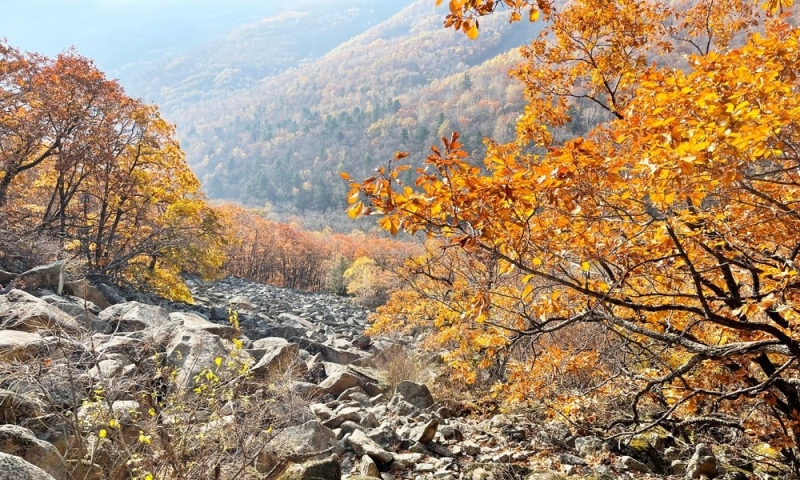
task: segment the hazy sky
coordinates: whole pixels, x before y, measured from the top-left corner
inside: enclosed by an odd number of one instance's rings
[[[253,21],[285,9],[287,4],[277,0],[0,0],[0,37],[5,37],[11,45],[22,49],[52,55],[73,45],[83,54],[95,59],[101,68],[112,71],[129,62],[139,61],[144,54],[155,61],[204,39],[223,34],[234,26]]]

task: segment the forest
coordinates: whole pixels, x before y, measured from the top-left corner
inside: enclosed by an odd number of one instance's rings
[[[427,146],[456,128],[463,133],[470,149],[481,152],[483,136],[510,139],[513,135],[513,122],[524,111],[520,85],[508,78],[508,71],[519,59],[518,46],[538,32],[539,24],[512,27],[501,17],[490,20],[495,29],[478,43],[442,30],[440,18],[427,0],[417,0],[393,17],[346,42],[315,61],[225,95],[171,97],[163,107],[179,125],[179,133],[191,166],[211,196],[255,206],[272,205],[278,210],[301,213],[328,210],[331,206],[344,204],[347,187],[336,174],[342,170],[364,176],[397,150],[411,150],[421,166]]]

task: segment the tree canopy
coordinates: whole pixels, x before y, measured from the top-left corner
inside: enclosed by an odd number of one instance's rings
[[[540,1],[452,1],[446,22],[473,36],[479,16],[507,6],[513,21],[526,11],[544,13],[550,21],[543,34],[522,49],[525,60],[512,71],[523,86],[528,106],[518,122],[516,139],[506,144],[488,140],[484,159],[469,158],[456,133],[442,139],[412,182],[404,182],[402,152],[374,176],[350,185],[350,215],[380,214],[379,225],[389,231],[423,232],[429,239],[428,253],[408,265],[409,284],[376,317],[375,329],[429,328],[431,344],[447,350],[446,359],[467,381],[494,378],[493,392],[513,402],[536,402],[598,433],[627,436],[664,424],[675,429],[730,427],[756,444],[767,443],[783,463],[800,473],[797,444],[800,433],[800,276],[798,268],[800,215],[800,83],[798,76],[800,33],[791,1],[774,0],[762,5],[744,0],[665,2],[579,0],[557,8]],[[575,108],[585,101],[604,107],[608,117],[584,135],[559,141],[552,132],[569,124]]]
[[[52,58],[21,52],[4,42],[0,43],[0,222],[6,257],[22,250],[36,239],[51,238],[59,250],[66,249],[91,272],[111,276],[151,288],[166,296],[186,300],[190,298],[178,275],[185,269],[208,275],[222,265],[221,219],[207,206],[198,181],[189,168],[174,136],[174,127],[162,119],[157,109],[127,96],[116,81],[109,80],[89,60],[70,50]]]

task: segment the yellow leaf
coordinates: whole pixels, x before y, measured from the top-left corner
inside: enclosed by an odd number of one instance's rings
[[[107,430],[105,429],[100,429],[98,433],[99,438],[106,438],[107,436]]]
[[[348,215],[350,218],[354,218],[358,217],[361,213],[363,206],[362,202],[359,201],[354,204],[348,209]]]
[[[525,298],[529,296],[533,291],[533,287],[530,283],[523,288],[523,289],[521,297],[524,299]]]
[[[351,177],[345,172],[339,172],[340,176],[346,181],[350,181],[351,179]]]
[[[222,362],[222,358],[220,357],[216,357],[214,361],[217,366],[220,366]]]
[[[466,31],[467,36],[472,40],[474,40],[478,38],[479,34],[478,28],[476,24],[472,23],[468,28]]]
[[[538,267],[542,265],[542,261],[541,258],[537,257],[533,259],[532,262],[535,267]]]
[[[588,261],[584,261],[581,263],[581,267],[584,272],[588,272],[590,269],[590,264]]]

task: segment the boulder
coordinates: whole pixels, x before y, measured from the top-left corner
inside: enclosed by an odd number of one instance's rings
[[[6,271],[7,270],[0,269],[0,285],[5,286],[11,283],[18,275],[18,274]],[[1,287],[0,290],[2,290]]]
[[[331,429],[340,427],[344,422],[349,421],[358,423],[361,419],[360,412],[361,414],[361,409],[356,407],[346,407],[335,412],[334,415],[322,424]]]
[[[342,365],[346,365],[356,360],[362,358],[360,354],[339,349],[303,338],[297,337],[293,337],[290,341],[294,343],[298,343],[300,347],[312,354],[320,354],[325,361],[331,362]]]
[[[354,430],[348,439],[348,443],[352,449],[359,457],[367,455],[373,459],[379,466],[388,465],[393,461],[394,457],[392,453],[385,450],[379,445],[360,430]]]
[[[430,443],[434,438],[436,434],[439,423],[436,418],[433,418],[424,425],[415,429],[410,440],[424,444]]]
[[[107,302],[112,305],[126,303],[126,299],[121,295],[117,289],[110,285],[101,283],[96,286],[98,291]]]
[[[241,310],[258,311],[258,306],[252,303],[250,299],[244,296],[240,295],[232,296],[228,301],[230,307],[237,311]]]
[[[409,381],[402,381],[397,386],[395,390],[395,395],[400,396],[403,400],[416,407],[422,409],[428,408],[434,404],[433,398],[428,388],[423,384],[419,384]]]
[[[273,442],[279,449],[299,455],[310,454],[317,454],[317,458],[324,458],[330,448],[336,446],[336,435],[332,430],[326,427],[316,420],[312,420],[300,425],[287,428],[283,430],[274,438]]]
[[[367,455],[362,455],[360,462],[360,475],[366,477],[381,478],[379,470],[372,458]]]
[[[324,389],[313,383],[295,380],[290,382],[290,391],[294,394],[306,400],[312,400],[321,397],[326,393]]]
[[[55,480],[50,474],[19,457],[0,452],[0,480]]]
[[[260,359],[251,369],[256,378],[265,378],[275,374],[284,373],[294,364],[299,352],[299,345],[292,343],[288,343],[285,339],[268,337],[257,340],[253,342],[253,349],[259,349],[264,351]]]
[[[232,326],[219,324],[211,322],[196,313],[186,312],[173,312],[168,315],[170,321],[181,325],[189,330],[203,330],[214,335],[218,335],[222,338],[231,339],[235,337],[235,331]]]
[[[0,423],[5,424],[16,424],[21,423],[25,420],[40,416],[46,410],[46,405],[40,400],[32,395],[27,395],[4,389],[0,389]]]
[[[703,475],[711,479],[715,478],[718,474],[718,469],[717,460],[709,446],[703,443],[698,443],[695,448],[695,451],[686,468],[686,478],[690,480],[701,478]]]
[[[181,326],[173,335],[171,340],[167,346],[165,364],[174,368],[178,371],[175,382],[180,388],[191,389],[195,387],[195,377],[208,368],[212,369],[216,367],[215,358],[224,357],[230,352],[220,337],[201,330],[191,330]]]
[[[112,304],[103,295],[98,288],[83,280],[77,281],[69,281],[64,284],[64,293],[72,295],[88,302],[95,306],[101,310],[108,308]]]
[[[650,473],[650,468],[643,463],[629,456],[623,456],[618,457],[616,462],[616,466],[619,470],[626,471],[631,471],[641,473]]]
[[[80,324],[71,316],[59,309],[50,305],[45,301],[21,290],[13,289],[5,295],[0,295],[0,329],[8,329],[29,332],[45,330],[75,334],[82,330]]]
[[[0,361],[6,362],[23,361],[38,357],[47,355],[49,342],[39,334],[21,331],[9,330],[0,330]]]
[[[164,309],[154,305],[149,305],[138,302],[125,302],[127,303],[117,304],[107,308],[100,312],[99,317],[102,320],[110,324],[114,331],[119,332],[132,332],[139,331],[149,328],[156,328],[165,324],[169,321],[169,313]]]
[[[17,456],[40,468],[57,480],[66,480],[68,476],[67,465],[60,453],[53,445],[38,439],[31,431],[20,426],[7,424],[9,425],[0,425],[0,452]]]
[[[80,303],[61,296],[51,295],[42,296],[41,299],[72,317],[89,330],[110,333],[111,329],[107,323],[100,320],[93,311],[99,311],[97,306],[90,302]]]
[[[360,378],[346,371],[341,371],[327,378],[318,385],[326,392],[337,396],[346,390],[359,385],[362,382]]]
[[[388,425],[385,424],[367,431],[367,436],[377,443],[385,449],[395,452],[399,449],[398,447],[402,444],[402,440],[395,430]]]
[[[23,285],[26,290],[46,289],[53,291],[60,295],[63,291],[64,281],[64,261],[58,261],[48,265],[39,266],[22,273],[16,279],[16,283]]]
[[[341,461],[336,453],[327,458],[319,460],[314,460],[299,464],[292,465],[277,479],[281,480],[341,480]]]

